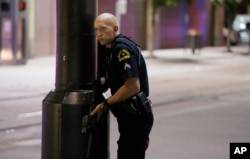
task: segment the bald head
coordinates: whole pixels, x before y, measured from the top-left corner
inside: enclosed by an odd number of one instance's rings
[[[95,21],[101,21],[107,25],[113,27],[118,26],[117,18],[112,14],[110,13],[104,13],[100,14],[100,15],[96,17]]]
[[[116,18],[113,14],[107,13],[103,13],[96,17],[95,21],[94,22],[94,26],[96,34],[98,40],[101,44],[107,46],[105,47],[110,47],[118,32],[118,23]]]

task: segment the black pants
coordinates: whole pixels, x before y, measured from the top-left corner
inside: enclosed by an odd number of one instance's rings
[[[153,125],[153,115],[154,114],[150,113],[139,115],[131,115],[124,113],[120,113],[116,116],[117,118],[118,125],[120,136],[118,142],[118,159],[145,159],[145,148],[147,141],[148,141],[150,132]]]

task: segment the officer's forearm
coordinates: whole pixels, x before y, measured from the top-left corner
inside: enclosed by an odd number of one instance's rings
[[[120,87],[117,92],[108,99],[108,103],[111,105],[112,105],[125,100],[129,98],[138,93],[139,93],[140,89],[140,85],[139,78],[130,78],[126,80],[123,86]]]

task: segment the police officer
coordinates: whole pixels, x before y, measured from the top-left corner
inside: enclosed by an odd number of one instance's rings
[[[99,111],[107,107],[109,108],[117,119],[120,136],[118,142],[118,146],[117,159],[144,159],[149,140],[149,136],[153,123],[153,115],[151,109],[151,104],[148,98],[149,94],[149,88],[146,64],[139,47],[135,42],[123,35],[118,33],[118,29],[117,20],[115,16],[109,13],[103,13],[96,17],[94,24],[94,28],[96,32],[96,36],[100,45],[99,51],[99,57],[103,57],[100,61],[99,67],[101,67],[99,71],[100,79],[102,84],[108,83],[112,96],[103,102],[97,105],[90,115],[94,115]]]

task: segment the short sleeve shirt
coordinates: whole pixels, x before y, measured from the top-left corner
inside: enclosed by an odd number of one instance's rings
[[[133,77],[138,77],[140,81],[141,91],[143,91],[147,97],[149,93],[148,78],[147,73],[146,64],[140,52],[140,50],[137,45],[137,44],[120,34],[116,37],[110,50],[108,50],[108,55],[107,59],[108,63],[108,68],[107,68],[109,83],[111,89],[111,93],[113,94],[123,85],[126,80],[127,79]]]

